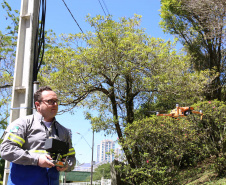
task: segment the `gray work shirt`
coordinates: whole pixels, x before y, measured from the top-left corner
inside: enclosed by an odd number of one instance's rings
[[[37,165],[39,156],[45,152],[44,148],[46,139],[50,137],[69,143],[68,163],[69,167],[68,167],[67,171],[73,170],[75,163],[75,152],[72,146],[71,135],[70,130],[64,127],[60,124],[54,119],[49,130],[44,124],[42,115],[37,112],[35,114],[20,118],[11,123],[7,128],[4,134],[4,139],[1,145],[1,157],[4,159],[17,164],[28,165]]]

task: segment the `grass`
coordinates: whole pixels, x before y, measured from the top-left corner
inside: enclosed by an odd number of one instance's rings
[[[180,176],[181,181],[180,184],[185,185],[226,185],[226,177],[223,177],[219,178],[216,173],[214,167],[214,159],[209,158],[211,159],[206,159],[206,160],[199,164],[194,168],[189,168],[187,169],[182,171],[179,176]]]

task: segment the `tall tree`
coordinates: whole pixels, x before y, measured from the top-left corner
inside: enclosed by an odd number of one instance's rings
[[[225,98],[225,94],[222,98],[222,90],[225,92],[225,89],[221,88],[225,88],[226,80],[226,73],[225,69],[226,63],[226,57],[225,53],[226,49],[225,45],[226,41],[226,21],[226,0],[161,0],[161,14],[162,20],[160,24],[165,31],[175,35],[177,37],[178,37],[187,50],[187,51],[192,57],[192,61],[194,65],[197,70],[210,69],[215,68],[218,74],[214,80],[210,81],[206,88],[205,94],[208,99],[218,99]]]
[[[6,13],[5,19],[7,20],[8,24],[8,25],[5,30],[0,31],[0,129],[4,129],[7,123],[7,119],[9,116],[9,109],[8,105],[11,99],[11,89],[13,82],[13,77],[14,65],[16,49],[17,37],[19,16],[18,15],[19,12],[16,10],[12,10],[9,4],[5,1],[4,0],[1,4],[3,9]]]
[[[42,69],[40,79],[45,83],[52,86],[62,98],[62,105],[68,106],[68,110],[72,110],[76,106],[80,105],[97,110],[98,115],[86,114],[87,118],[91,120],[93,127],[96,131],[100,130],[104,130],[109,133],[116,132],[119,138],[120,142],[124,142],[124,129],[128,124],[132,124],[134,120],[134,112],[141,103],[146,102],[147,98],[159,94],[163,94],[172,93],[181,98],[186,99],[192,91],[192,96],[197,96],[202,88],[205,81],[204,75],[195,73],[190,67],[189,59],[182,54],[177,54],[171,43],[163,40],[149,37],[140,26],[141,16],[135,15],[134,18],[121,18],[119,22],[112,20],[112,17],[106,17],[99,16],[87,19],[95,31],[84,34],[68,35],[62,35],[61,40],[57,42],[53,37],[49,37],[49,48],[45,54],[45,65]],[[125,154],[132,168],[140,164],[133,159],[132,155],[139,155],[136,151],[131,154],[129,149],[124,147]]]

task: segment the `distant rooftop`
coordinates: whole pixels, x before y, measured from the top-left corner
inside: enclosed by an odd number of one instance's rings
[[[84,163],[80,165],[75,167],[73,170],[74,171],[78,171],[91,172],[91,163]],[[99,166],[103,164],[108,163],[107,161],[102,161],[104,162],[97,163],[93,165],[93,168],[94,170]]]

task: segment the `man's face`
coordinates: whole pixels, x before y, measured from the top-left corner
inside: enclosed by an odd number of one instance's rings
[[[58,103],[55,101],[58,101],[56,93],[53,91],[43,91],[42,94],[42,101],[40,102],[36,101],[35,103],[37,110],[44,118],[44,120],[49,122],[53,120],[53,119],[56,115],[58,111]]]

